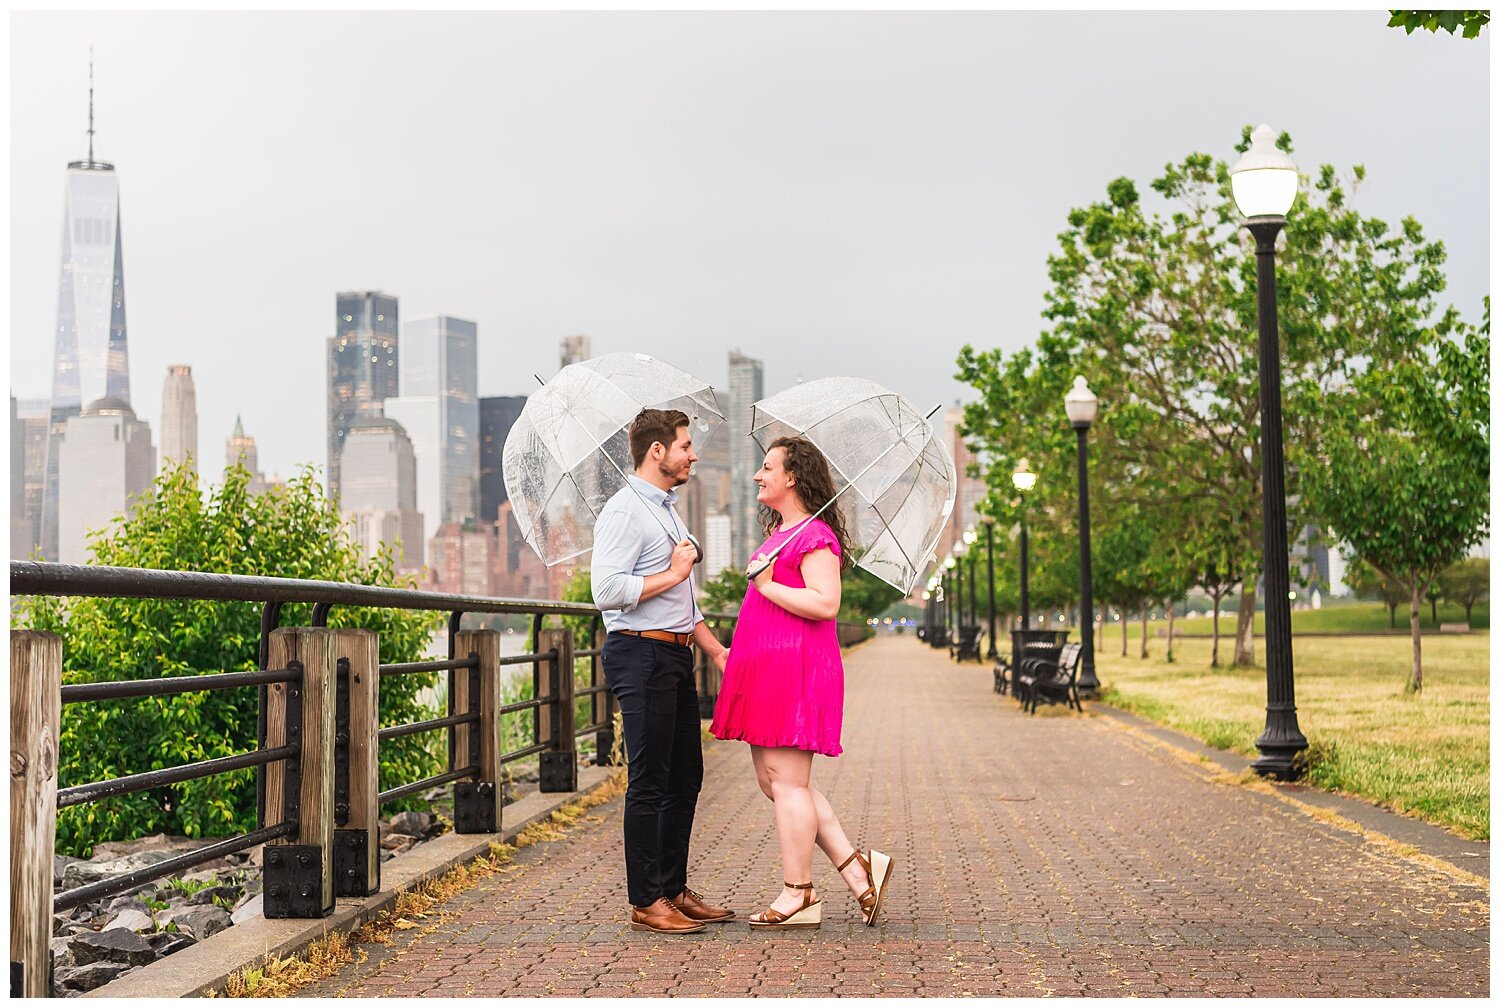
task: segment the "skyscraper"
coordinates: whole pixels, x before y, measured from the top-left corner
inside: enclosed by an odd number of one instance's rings
[[[486,522],[497,522],[500,506],[508,500],[504,485],[502,464],[505,441],[526,403],[526,396],[498,396],[480,398],[479,403],[479,519]]]
[[[25,511],[25,454],[26,430],[18,415],[18,404],[15,396],[10,396],[11,461],[10,472],[10,528],[11,539],[10,556],[14,559],[25,559],[30,553],[30,534]]]
[[[163,469],[169,460],[187,461],[194,473],[198,473],[198,437],[195,387],[190,365],[169,365],[163,387],[162,398],[161,443],[160,455]]]
[[[727,434],[730,463],[732,550],[734,558],[747,563],[751,552],[763,539],[753,476],[763,460],[763,455],[750,435],[751,406],[764,397],[763,363],[732,350],[729,354],[729,414],[722,430],[714,435]]]
[[[93,90],[90,67],[88,159],[69,163],[66,174],[58,307],[46,477],[44,487],[41,538],[42,555],[51,560],[58,558],[59,484],[60,442],[70,418],[78,416],[84,405],[107,396],[128,406],[130,402],[119,190],[114,165],[94,159]]]
[[[268,484],[258,467],[258,450],[255,439],[246,435],[243,426],[241,417],[237,415],[234,429],[226,443],[225,470],[233,469],[237,465],[242,466],[250,472],[250,479],[246,489],[253,494],[263,492]]]
[[[417,460],[417,506],[424,516],[424,541],[434,535],[438,525],[474,519],[478,508],[479,456],[479,405],[477,391],[477,326],[473,322],[446,316],[410,320],[403,326],[399,372],[401,395],[385,399],[384,414],[401,422],[411,439]]]
[[[32,559],[33,551],[41,544],[41,533],[44,489],[46,480],[50,419],[50,400],[45,398],[17,399],[14,423],[20,428],[23,454],[22,471],[23,488],[22,525],[18,527],[15,522],[17,515],[13,512],[12,559]]]
[[[417,508],[416,460],[411,441],[402,425],[392,418],[368,417],[352,420],[343,447],[341,463],[344,473],[340,509],[367,554],[371,556],[382,542],[393,547],[399,571],[415,571],[423,566],[422,516]]]
[[[591,339],[588,335],[573,335],[564,337],[560,340],[560,366],[563,367],[592,358]]]
[[[127,512],[132,505],[131,498],[148,491],[156,470],[156,453],[148,424],[138,420],[130,406],[121,399],[107,397],[96,400],[66,423],[60,446],[59,475],[59,562],[80,565],[89,561],[87,532],[107,527],[115,516]]]
[[[328,339],[328,496],[337,501],[341,498],[340,460],[342,448],[351,425],[357,419],[383,416],[383,401],[399,392],[398,361],[399,339],[397,298],[375,291],[351,291],[336,294],[336,334]]]

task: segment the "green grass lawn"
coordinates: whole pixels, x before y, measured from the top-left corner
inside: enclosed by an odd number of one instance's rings
[[[1411,668],[1411,642],[1405,637],[1293,638],[1298,724],[1309,741],[1307,782],[1351,794],[1447,827],[1471,839],[1489,840],[1489,635],[1482,634],[1423,637],[1424,689],[1419,696],[1404,692]],[[1178,638],[1175,663],[1165,663],[1165,640],[1152,639],[1149,659],[1139,659],[1138,624],[1131,637],[1131,657],[1120,657],[1116,632],[1109,633],[1095,662],[1104,700],[1186,733],[1216,747],[1257,756],[1253,741],[1265,727],[1265,669],[1209,669],[1209,641]],[[1264,660],[1263,641],[1257,641],[1256,658]],[[1233,654],[1227,644],[1221,644],[1221,658]]]
[[[1381,602],[1355,602],[1346,604],[1329,604],[1318,610],[1301,610],[1292,612],[1293,632],[1382,633],[1391,630],[1388,610]],[[1423,602],[1421,621],[1423,630],[1436,632],[1439,624],[1466,622],[1463,607],[1445,603],[1438,604],[1438,624],[1431,623],[1431,607]],[[1177,634],[1212,636],[1212,617],[1206,614],[1192,619],[1178,618],[1174,624]],[[1488,601],[1474,605],[1471,627],[1476,630],[1489,629],[1489,610]],[[1232,636],[1238,614],[1232,606],[1226,606],[1220,617],[1220,635]],[[1396,631],[1410,635],[1409,605],[1401,605],[1396,612]],[[1264,612],[1257,612],[1255,616],[1255,633],[1262,633],[1264,629]],[[1164,620],[1152,622],[1153,630],[1157,624],[1166,625]],[[1132,634],[1138,631],[1138,626],[1132,626]]]

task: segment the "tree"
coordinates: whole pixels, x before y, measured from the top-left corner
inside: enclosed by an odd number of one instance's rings
[[[388,551],[368,561],[350,537],[309,466],[282,487],[255,496],[248,492],[250,472],[238,466],[201,497],[192,470],[181,464],[164,469],[130,515],[89,536],[94,564],[312,579],[411,588],[414,580],[397,576]],[[64,683],[129,680],[255,669],[258,656],[259,606],[247,602],[17,597],[15,625],[57,633],[64,639]],[[58,782],[63,787],[250,751],[256,747],[257,693],[250,688],[64,706],[58,742]],[[254,770],[246,770],[60,810],[58,818],[58,851],[86,857],[95,843],[160,831],[191,836],[221,835],[255,829]],[[382,662],[411,660],[424,653],[441,615],[423,612],[333,607],[328,624],[377,630]],[[420,735],[386,741],[380,747],[381,788],[433,775],[440,765],[435,738]],[[434,682],[432,676],[410,675],[385,679],[380,688],[381,724],[407,723],[435,716],[418,698]],[[282,625],[306,625],[310,606],[286,606]]]
[[[1432,617],[1432,622],[1435,627],[1438,623],[1438,616],[1437,605],[1442,596],[1441,588],[1438,581],[1435,577],[1433,581],[1428,587],[1424,594],[1424,599],[1430,604]]]
[[[1100,419],[1091,432],[1091,486],[1145,508],[1152,521],[1171,508],[1188,508],[1199,520],[1190,529],[1223,529],[1234,534],[1231,555],[1243,561],[1234,662],[1253,662],[1252,632],[1261,543],[1260,432],[1255,260],[1230,193],[1228,163],[1196,152],[1166,167],[1145,194],[1129,178],[1114,179],[1099,202],[1070,211],[1049,266],[1045,316],[1053,324],[1034,348],[1011,356],[963,348],[958,376],[982,392],[965,414],[965,429],[1002,460],[1028,451],[1034,464],[1071,440],[1057,410],[1073,374],[1084,374],[1101,401]],[[1321,460],[1320,424],[1324,402],[1362,371],[1421,354],[1429,341],[1445,253],[1410,217],[1396,226],[1355,212],[1351,202],[1366,174],[1359,165],[1345,179],[1329,164],[1312,172],[1289,218],[1277,271],[1290,521],[1298,529],[1315,517],[1297,488],[1298,473]],[[1290,137],[1281,135],[1278,145],[1290,151]]]
[[[901,591],[861,568],[853,567],[843,572],[841,588],[841,605],[837,620],[849,623],[864,623],[871,617],[879,615],[903,597]]]
[[[1438,575],[1437,581],[1445,598],[1464,607],[1466,622],[1472,624],[1472,609],[1474,604],[1487,596],[1489,589],[1489,559],[1481,557],[1469,557],[1451,566]]]
[[[715,576],[703,582],[700,598],[700,607],[706,613],[734,614],[738,612],[746,593],[747,584],[744,571],[733,568],[726,568]]]
[[[1391,10],[1387,26],[1404,28],[1409,36],[1419,27],[1434,33],[1442,29],[1454,35],[1459,28],[1463,29],[1463,38],[1470,39],[1478,37],[1491,18],[1489,10],[1464,11],[1399,10]]]
[[[1307,465],[1303,482],[1310,505],[1323,515],[1331,532],[1349,544],[1364,562],[1401,587],[1409,602],[1413,655],[1410,689],[1417,693],[1422,687],[1420,604],[1431,581],[1484,535],[1489,519],[1489,328],[1487,299],[1485,321],[1479,328],[1464,326],[1448,316],[1439,322],[1429,352],[1419,352],[1358,375],[1347,391],[1329,400],[1326,411],[1323,465]]]
[[[1357,598],[1378,599],[1388,610],[1390,628],[1395,629],[1395,615],[1397,608],[1405,598],[1404,590],[1398,582],[1381,574],[1357,556],[1351,555],[1346,558],[1345,580]]]

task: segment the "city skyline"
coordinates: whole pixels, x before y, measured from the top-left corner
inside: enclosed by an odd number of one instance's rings
[[[452,313],[480,326],[480,396],[525,394],[556,371],[558,339],[588,333],[595,352],[649,352],[728,390],[723,355],[734,346],[764,362],[767,395],[806,377],[863,374],[917,402],[950,405],[969,391],[951,378],[962,343],[1020,349],[1041,332],[1045,265],[1069,209],[1101,198],[1107,180],[1123,173],[1142,183],[1193,149],[1230,159],[1242,125],[1263,120],[1292,133],[1305,174],[1325,162],[1369,171],[1357,207],[1393,222],[1410,213],[1448,246],[1450,290],[1441,297],[1475,322],[1488,279],[1488,42],[1387,30],[1380,11],[1326,14],[590,15],[14,15],[13,79],[35,98],[12,110],[12,394],[23,401],[48,395],[50,354],[35,348],[56,327],[60,168],[86,155],[88,41],[95,42],[97,110],[93,156],[116,165],[131,226],[131,365],[152,380],[174,362],[193,366],[204,445],[219,443],[239,412],[259,437],[264,470],[285,475],[304,462],[328,471],[322,405],[330,291],[386,290],[413,316]],[[385,82],[368,67],[339,76],[312,70],[332,39],[402,51],[403,69]],[[1291,72],[1261,80],[1229,70],[1256,49],[1275,50]],[[160,429],[160,390],[149,380],[132,391],[137,417]],[[1125,117],[1097,95],[1125,87],[1141,110],[1172,108],[1173,116]],[[557,75],[560,52],[585,54],[580,74]],[[457,145],[448,163],[420,153],[431,139]],[[265,53],[308,72],[282,81]],[[471,130],[473,108],[493,108],[493,128]],[[506,98],[537,79],[549,85],[523,102]],[[251,311],[224,310],[248,290]]]

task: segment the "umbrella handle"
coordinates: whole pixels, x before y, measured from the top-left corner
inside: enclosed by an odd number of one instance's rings
[[[768,568],[769,568],[774,561],[774,557],[765,561],[757,567],[753,567],[747,571],[746,576],[748,581],[753,581]]]
[[[704,559],[704,552],[698,539],[690,533],[685,533],[685,538],[694,546],[696,553],[695,565],[702,563]]]

